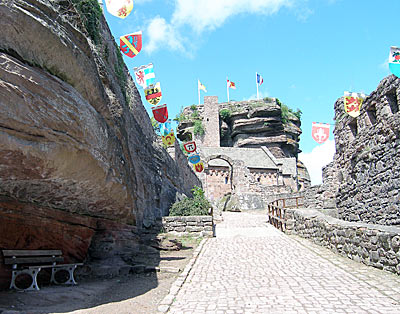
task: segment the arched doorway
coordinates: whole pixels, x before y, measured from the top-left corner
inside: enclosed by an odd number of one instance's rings
[[[212,155],[205,158],[205,192],[207,197],[212,201],[217,201],[224,197],[226,194],[230,194],[234,191],[233,176],[233,160],[227,156],[223,155]]]

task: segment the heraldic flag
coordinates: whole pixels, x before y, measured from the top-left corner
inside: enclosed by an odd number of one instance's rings
[[[397,75],[395,76],[400,77],[400,48],[396,47],[391,47],[390,51],[389,60],[389,68],[392,74]]]
[[[345,91],[344,94],[344,108],[346,113],[347,113],[354,118],[359,116],[362,103],[366,96],[365,94],[361,93],[352,93]]]
[[[321,144],[328,140],[329,137],[330,125],[328,124],[313,122],[312,125],[312,138],[319,144]]]
[[[155,76],[154,72],[153,65],[151,62],[150,64],[137,67],[134,68],[135,76],[137,84],[138,84],[144,89],[151,85],[155,83]]]
[[[207,92],[206,88],[198,79],[198,90],[204,90],[202,91]]]
[[[204,166],[203,162],[200,162],[194,165],[193,166],[194,170],[197,172],[202,172],[204,170]]]
[[[141,31],[134,33],[125,35],[120,37],[120,50],[127,56],[132,58],[134,57],[141,51],[142,47],[142,32]]]
[[[235,83],[229,80],[227,80],[227,87],[229,88],[236,89],[236,87]]]
[[[167,106],[168,105],[164,104],[152,108],[153,115],[155,120],[161,123],[165,123],[166,122],[168,118],[168,113]]]
[[[106,4],[107,10],[110,14],[123,19],[127,17],[129,15],[133,8],[133,0],[106,0]]]
[[[164,145],[169,146],[173,146],[175,142],[175,138],[173,130],[170,130],[172,131],[168,134],[164,136],[162,136],[162,141]]]
[[[146,100],[152,105],[155,106],[161,101],[162,96],[160,84],[158,81],[155,85],[151,85],[145,89],[144,90]]]
[[[168,135],[171,131],[173,131],[171,124],[171,119],[168,119],[165,123],[161,124],[160,129],[160,133],[164,136]]]

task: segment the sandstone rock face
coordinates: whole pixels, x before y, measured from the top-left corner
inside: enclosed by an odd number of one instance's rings
[[[62,249],[68,261],[107,258],[138,248],[139,235],[145,221],[146,228],[157,218],[166,214],[177,193],[189,194],[192,187],[201,184],[177,149],[173,158],[158,143],[146,111],[141,102],[139,94],[115,46],[113,38],[103,17],[99,21],[99,35],[102,42],[97,45],[89,38],[76,10],[72,6],[65,10],[63,1],[14,0],[0,2],[0,126],[0,249]],[[6,271],[0,269],[0,288],[7,284],[1,277]]]
[[[335,164],[338,170],[336,183],[338,187],[337,200],[338,213],[340,218],[351,221],[360,221],[377,224],[400,225],[400,196],[399,192],[400,184],[400,119],[399,106],[400,80],[392,75],[382,80],[375,91],[370,94],[363,103],[360,116],[356,118],[352,118],[344,113],[343,104],[343,98],[338,99],[335,104],[335,114],[336,126],[334,131],[336,147]]]
[[[214,146],[229,147],[257,147],[266,146],[274,154],[276,158],[291,157],[297,156],[299,149],[299,139],[301,132],[300,125],[300,121],[294,114],[290,113],[285,124],[282,117],[281,105],[277,100],[273,99],[223,103],[219,104],[220,118],[220,143],[215,143]],[[178,137],[182,140],[188,140],[190,133],[193,133],[194,121],[204,119],[204,109],[203,105],[187,107],[183,110],[183,119],[178,127]],[[227,117],[222,116],[224,111],[229,112]]]

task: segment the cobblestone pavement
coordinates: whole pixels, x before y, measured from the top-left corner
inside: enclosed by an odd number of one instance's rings
[[[400,313],[400,277],[353,261],[335,254],[304,239],[285,235],[266,223],[266,216],[253,213],[224,213],[224,221],[216,227],[216,238],[207,240],[197,260],[171,306],[169,313],[335,313]]]

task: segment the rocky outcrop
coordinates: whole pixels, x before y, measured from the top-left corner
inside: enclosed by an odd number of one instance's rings
[[[217,146],[228,147],[257,147],[266,146],[274,154],[276,158],[289,157],[296,157],[299,151],[299,137],[301,133],[300,125],[300,121],[290,110],[286,115],[282,111],[280,102],[273,98],[270,99],[223,103],[219,104],[220,118],[220,142]],[[180,123],[178,127],[178,137],[182,140],[188,140],[194,131],[195,120],[202,122],[204,109],[203,105],[187,107],[182,111]]]
[[[375,91],[370,94],[363,103],[359,117],[353,118],[344,113],[343,104],[343,98],[338,99],[335,104],[335,114],[336,126],[334,131],[336,148],[336,152],[334,161],[338,171],[336,184],[338,188],[336,204],[338,208],[339,217],[349,221],[360,221],[368,223],[387,225],[400,225],[400,196],[399,192],[400,184],[400,158],[399,154],[400,146],[400,118],[399,107],[400,79],[392,75],[382,80]]]
[[[93,16],[98,26],[94,33],[86,27],[78,9],[69,1],[13,0],[0,3],[0,145],[0,225],[8,228],[0,228],[0,249],[62,249],[68,261],[77,260],[81,261],[90,258],[109,258],[130,250],[137,252],[140,231],[144,226],[149,227],[156,218],[166,214],[177,193],[189,194],[193,185],[202,185],[177,150],[174,159],[158,144],[148,116],[103,16]],[[0,275],[6,273],[0,268]]]

